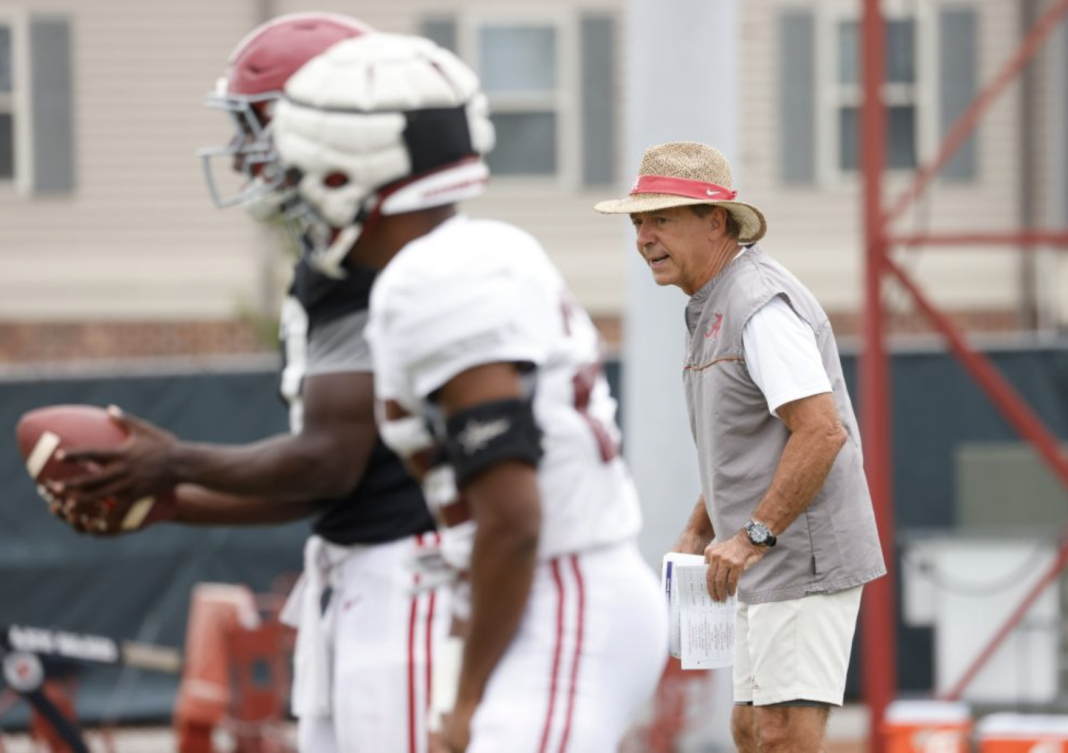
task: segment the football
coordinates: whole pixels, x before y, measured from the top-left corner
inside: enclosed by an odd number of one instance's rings
[[[113,447],[122,443],[127,436],[122,427],[112,419],[104,408],[87,405],[56,405],[30,411],[22,416],[15,429],[20,452],[31,476],[37,482],[60,480],[85,473],[85,469],[77,464],[63,462],[56,459],[55,454],[59,448],[69,449],[90,447],[101,448]]]
[[[113,448],[123,443],[127,435],[123,427],[113,419],[105,409],[88,405],[55,405],[27,412],[20,419],[16,428],[16,435],[20,451],[30,475],[39,486],[46,481],[59,481],[86,473],[87,466],[79,463],[61,461],[55,457],[60,448],[67,450],[87,448]],[[126,512],[121,522],[121,530],[135,530],[167,517],[174,504],[174,493],[167,493],[154,497],[147,497],[134,502]]]

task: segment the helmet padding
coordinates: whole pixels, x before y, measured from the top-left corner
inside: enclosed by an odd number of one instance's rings
[[[494,133],[486,101],[473,72],[452,53],[421,37],[389,34],[370,34],[341,42],[300,69],[287,83],[285,99],[279,102],[273,122],[275,146],[285,167],[299,172],[298,193],[315,213],[337,230],[359,225],[381,208],[379,199],[393,184],[406,183],[405,211],[447,204],[478,193],[486,178],[472,184],[470,163],[493,148]],[[410,189],[421,175],[433,176],[434,189],[415,196]],[[453,191],[441,176],[454,168],[465,175]]]

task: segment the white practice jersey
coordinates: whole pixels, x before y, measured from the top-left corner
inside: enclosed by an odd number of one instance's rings
[[[620,433],[615,421],[616,405],[602,371],[599,335],[586,312],[573,301],[561,277],[533,236],[507,224],[457,216],[405,247],[380,274],[372,293],[368,335],[372,347],[378,403],[394,400],[416,419],[419,427],[430,426],[440,418],[428,398],[455,376],[475,366],[501,362],[533,364],[534,415],[542,434],[543,455],[537,468],[543,518],[539,556],[543,559],[632,539],[639,531],[641,519],[636,490],[619,452]],[[425,442],[441,443],[443,432],[438,428],[414,442],[410,433],[380,419],[382,437],[400,456],[411,456]],[[423,490],[433,507],[456,498],[450,470],[444,491],[441,473],[429,474]],[[469,525],[445,531],[445,540],[469,537]],[[448,547],[452,564],[463,566],[464,553]]]

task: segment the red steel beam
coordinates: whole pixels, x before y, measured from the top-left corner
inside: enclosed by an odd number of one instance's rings
[[[986,357],[973,350],[946,316],[935,308],[905,271],[890,258],[884,258],[886,268],[910,294],[924,314],[945,336],[954,354],[1010,425],[1035,448],[1064,486],[1068,487],[1068,461],[1060,451],[1057,440]],[[942,697],[947,700],[958,700],[963,692],[994,654],[996,650],[1022,620],[1035,601],[1068,564],[1068,535],[1066,535],[1054,564],[1036,583],[1006,621],[967,668],[960,678]]]
[[[1064,486],[1068,489],[1068,460],[1062,455],[1056,438],[1046,428],[1044,424],[986,357],[971,348],[947,316],[936,309],[906,272],[888,257],[883,260],[886,268],[911,295],[924,315],[947,339],[950,349],[1009,424],[1032,445]]]
[[[888,565],[894,563],[887,536],[892,540],[892,498],[890,492],[890,454],[886,442],[889,435],[888,384],[881,301],[881,276],[889,271],[908,290],[924,314],[946,337],[953,352],[1012,426],[1030,442],[1068,488],[1068,462],[1061,456],[1055,439],[989,361],[971,349],[950,322],[925,297],[909,276],[887,255],[891,244],[951,246],[965,243],[975,246],[1012,245],[1029,249],[1035,245],[1068,246],[1068,234],[1061,232],[1027,231],[1022,233],[888,235],[888,228],[926,188],[961,145],[990,106],[1037,51],[1068,10],[1068,0],[1060,0],[1036,21],[1013,57],[954,124],[933,158],[918,171],[912,184],[885,213],[881,213],[881,177],[883,169],[883,111],[881,101],[883,39],[879,0],[864,0],[863,53],[865,102],[862,108],[862,168],[865,180],[866,294],[864,335],[866,347],[861,363],[862,409],[866,465]],[[886,577],[872,584],[865,600],[865,626],[863,640],[865,663],[865,688],[872,713],[871,750],[880,753],[885,749],[879,733],[886,703],[896,688],[896,632],[892,580]],[[1037,583],[945,697],[958,698],[1045,589],[1068,564],[1068,530],[1054,566]],[[885,681],[871,677],[877,665],[890,679]],[[870,623],[875,620],[894,627],[888,630],[873,629]]]
[[[865,0],[862,27],[862,69],[864,96],[861,111],[861,160],[864,182],[864,213],[866,246],[864,336],[865,346],[860,362],[861,429],[866,472],[888,575],[866,585],[864,594],[861,645],[863,660],[863,690],[870,712],[869,751],[883,753],[885,745],[881,732],[885,709],[897,693],[897,624],[895,590],[894,514],[892,488],[891,430],[889,404],[889,368],[885,345],[884,319],[881,293],[887,247],[883,231],[881,182],[884,164],[884,140],[885,116],[882,99],[884,27],[879,0]]]
[[[919,170],[911,186],[903,192],[883,218],[884,228],[888,226],[903,213],[914,200],[922,193],[933,178],[951,158],[973,129],[980,118],[1012,80],[1031,59],[1068,10],[1068,0],[1060,0],[1042,15],[1028,33],[1016,53],[952,126],[935,157]]]
[[[1068,247],[1068,232],[1060,231],[1022,231],[1024,232],[980,233],[930,233],[891,235],[886,239],[890,245],[909,246],[1010,246],[1031,250],[1036,246]]]

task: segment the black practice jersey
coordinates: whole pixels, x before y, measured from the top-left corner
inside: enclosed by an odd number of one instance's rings
[[[284,361],[280,392],[289,405],[291,430],[298,433],[303,426],[302,385],[305,377],[334,372],[372,372],[370,352],[363,333],[374,274],[371,270],[351,271],[345,279],[337,280],[318,273],[303,260],[295,268],[294,279],[282,312],[281,333]],[[381,543],[432,530],[435,526],[417,483],[411,478],[398,458],[378,439],[375,444],[360,482],[349,494],[337,498],[319,500],[321,510],[314,524],[314,531],[330,542],[345,545],[357,543]]]

